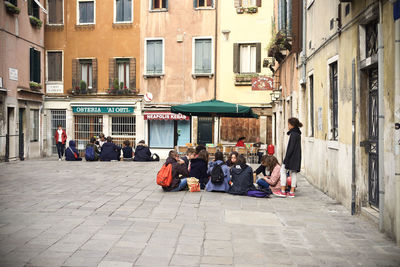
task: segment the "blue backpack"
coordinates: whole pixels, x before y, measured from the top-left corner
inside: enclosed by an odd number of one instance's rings
[[[93,146],[87,146],[85,152],[85,157],[86,161],[95,161],[95,152]]]

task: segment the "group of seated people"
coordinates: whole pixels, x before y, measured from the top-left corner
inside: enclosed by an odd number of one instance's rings
[[[154,158],[150,150],[146,144],[144,140],[139,141],[134,152],[129,140],[125,140],[123,143],[123,147],[116,145],[113,141],[111,135],[105,138],[104,134],[100,134],[97,141],[95,137],[91,137],[90,142],[86,145],[85,156],[86,161],[118,161],[122,160],[127,161],[150,161],[157,160],[158,156]],[[75,140],[71,140],[68,147],[65,152],[65,157],[67,161],[82,161],[76,146]]]
[[[186,156],[180,158],[176,150],[171,150],[165,164],[172,164],[172,181],[170,185],[163,187],[163,191],[179,191],[187,189],[187,177],[194,177],[198,179],[201,189],[211,192],[224,192],[236,195],[250,195],[249,192],[260,190],[269,191],[269,193],[275,193],[281,191],[280,174],[280,166],[277,161],[276,157],[267,155],[262,156],[261,165],[254,171],[246,162],[246,158],[235,151],[230,154],[227,161],[224,161],[224,157],[223,153],[219,151],[215,153],[213,161],[208,162],[209,158],[209,154],[204,146],[199,146],[194,149],[190,147],[187,151]],[[223,175],[223,180],[216,182],[212,180],[216,172],[219,172]],[[256,186],[253,182],[253,174],[259,177],[256,182]],[[219,169],[215,172],[213,172],[214,167]]]

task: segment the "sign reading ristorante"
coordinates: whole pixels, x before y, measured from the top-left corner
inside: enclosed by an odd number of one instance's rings
[[[125,113],[133,113],[134,111],[134,107],[127,107],[109,106],[73,106],[72,109],[74,113],[120,113],[118,114]]]

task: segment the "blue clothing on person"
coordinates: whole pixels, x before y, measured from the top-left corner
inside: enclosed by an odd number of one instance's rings
[[[112,142],[107,142],[103,144],[100,155],[100,160],[103,161],[119,160],[120,152],[121,148],[116,145]]]
[[[69,146],[65,151],[65,155],[66,161],[82,161],[82,158],[79,157],[79,153],[76,147],[75,141],[71,140],[69,142]],[[74,153],[77,155],[77,158],[75,158]]]
[[[226,192],[228,191],[230,187],[229,183],[230,179],[230,168],[220,160],[216,160],[218,161],[213,161],[209,163],[208,167],[207,174],[210,175],[212,170],[217,164],[220,165],[222,170],[224,174],[224,181],[220,184],[216,184],[212,183],[210,179],[206,185],[206,191],[211,191]]]
[[[139,143],[136,148],[135,152],[134,161],[151,161],[151,152],[149,148],[144,144]]]

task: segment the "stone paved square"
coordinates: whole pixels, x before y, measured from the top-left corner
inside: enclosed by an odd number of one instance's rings
[[[218,266],[400,266],[400,248],[392,241],[379,232],[374,225],[363,217],[351,216],[348,210],[313,187],[301,176],[295,199],[268,198],[261,199],[206,192],[194,193],[187,192],[165,193],[155,184],[155,176],[162,163],[114,162],[59,162],[52,158],[0,164],[0,266]]]

